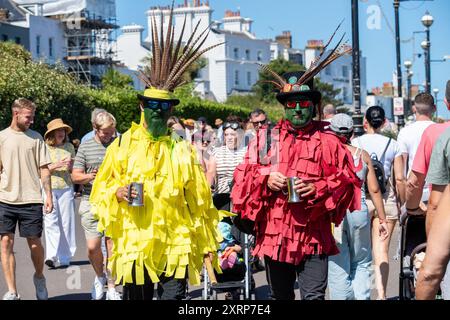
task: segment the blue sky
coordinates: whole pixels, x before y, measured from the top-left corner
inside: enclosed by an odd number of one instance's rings
[[[341,31],[346,33],[351,44],[351,0],[281,0],[277,1],[269,0],[210,0],[210,5],[214,10],[212,18],[219,21],[224,15],[225,10],[229,9],[235,11],[240,8],[241,16],[253,19],[253,31],[258,38],[273,38],[285,30],[290,30],[293,36],[293,47],[304,48],[307,39],[327,39],[340,21],[345,18]],[[394,29],[394,12],[392,0],[359,0],[360,46],[363,54],[367,59],[367,80],[368,88],[382,86],[383,82],[392,81],[392,74],[396,69],[396,63]],[[414,84],[422,84],[425,79],[425,71],[423,54],[420,58],[414,55],[423,51],[419,44],[425,39],[425,34],[420,33],[413,36],[413,31],[423,31],[424,28],[420,20],[427,9],[434,18],[434,23],[431,27],[431,59],[442,59],[444,55],[450,55],[450,0],[439,0],[429,1],[419,0],[402,2],[400,8],[400,28],[401,38],[403,42],[401,46],[402,62],[409,59],[414,61],[412,69],[414,73],[412,80]],[[131,23],[138,23],[147,28],[146,12],[150,6],[170,4],[171,0],[116,0],[118,24],[122,26]],[[443,101],[446,81],[450,79],[450,59],[445,62],[431,62],[431,77],[432,87],[440,90],[438,97],[439,115],[450,119],[450,114],[445,107]],[[184,0],[175,0],[176,4],[184,3]]]

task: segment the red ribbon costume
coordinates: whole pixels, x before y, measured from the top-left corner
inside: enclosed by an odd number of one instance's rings
[[[272,131],[270,149],[266,157],[259,162],[257,159],[265,142],[263,137],[259,137],[250,143],[244,162],[237,167],[234,173],[235,184],[231,194],[234,212],[240,212],[243,218],[255,221],[256,245],[253,254],[261,257],[265,255],[276,261],[298,265],[308,254],[320,254],[333,255],[339,253],[331,231],[331,223],[340,224],[348,210],[353,211],[360,209],[361,189],[361,182],[356,175],[352,155],[335,135],[324,128],[329,123],[313,121],[306,127],[301,129],[294,129],[289,121],[281,120]],[[293,204],[287,202],[287,195],[280,191],[276,192],[268,188],[267,183],[270,172],[277,171],[288,177],[294,176],[315,184],[316,194],[303,200],[302,202]]]

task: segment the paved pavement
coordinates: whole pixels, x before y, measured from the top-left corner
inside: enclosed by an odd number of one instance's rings
[[[94,272],[87,258],[86,248],[84,235],[78,214],[76,227],[77,243],[77,251],[70,267],[66,268],[48,269],[46,265],[44,273],[47,279],[47,285],[49,293],[49,299],[56,300],[90,300],[90,294],[92,282],[95,276]],[[22,299],[31,300],[35,300],[35,289],[32,281],[32,277],[34,270],[31,260],[28,247],[25,239],[16,236],[15,250],[17,287]],[[399,228],[396,227],[390,247],[390,269],[391,271],[388,283],[387,294],[388,298],[394,298],[398,296],[398,279],[399,263],[391,258],[396,254],[398,242]],[[256,295],[257,299],[266,300],[268,295],[268,288],[264,271],[254,274],[256,285]],[[192,299],[202,299],[202,286],[197,286],[189,288],[189,293]],[[7,290],[3,274],[0,275],[0,294],[3,295]],[[372,290],[372,297],[376,299],[376,294]],[[223,299],[223,295],[219,295],[219,299]],[[295,291],[298,299],[298,290]]]

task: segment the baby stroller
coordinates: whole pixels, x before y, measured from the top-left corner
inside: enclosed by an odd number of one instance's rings
[[[229,292],[234,292],[233,300],[240,300],[241,296],[245,300],[255,300],[254,287],[254,283],[252,277],[250,263],[250,245],[248,235],[244,233],[243,250],[243,266],[236,272],[229,273],[225,269],[223,274],[214,274],[217,279],[217,283],[212,283],[205,266],[203,269],[204,279],[203,300],[217,300],[218,293]]]
[[[418,267],[417,269],[416,259],[425,252],[426,248],[425,216],[416,216],[405,214],[400,217],[401,234],[400,237],[400,263],[399,286],[399,300],[411,300],[415,298],[415,290]]]
[[[239,231],[235,226],[232,226],[232,231],[233,235],[243,246],[243,256],[244,268],[234,273],[229,278],[224,272],[224,275],[214,274],[218,283],[212,283],[205,266],[203,267],[204,281],[204,287],[202,296],[204,300],[217,300],[217,294],[225,292],[234,292],[233,300],[237,300],[242,297],[245,300],[255,299],[254,289],[255,285],[251,270],[250,260],[251,261],[250,251],[251,245],[249,239],[249,235]],[[223,194],[213,193],[213,200],[214,204],[217,209],[231,211],[232,203],[229,193]],[[231,190],[234,182],[230,182],[230,190]]]

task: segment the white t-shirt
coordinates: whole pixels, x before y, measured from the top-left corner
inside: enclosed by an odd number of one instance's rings
[[[425,129],[429,126],[435,122],[432,121],[417,121],[400,130],[397,140],[402,154],[408,154],[408,161],[407,166],[405,170],[406,177],[407,177],[411,169],[415,155],[423,133]]]
[[[373,153],[377,155],[378,160],[384,164],[384,169],[387,180],[390,177],[391,169],[395,158],[402,156],[399,145],[395,139],[391,139],[388,149],[386,151],[383,159],[381,159],[383,152],[388,144],[389,138],[380,134],[365,134],[361,136],[352,140],[352,144],[353,146],[361,148],[367,152],[371,157]]]

